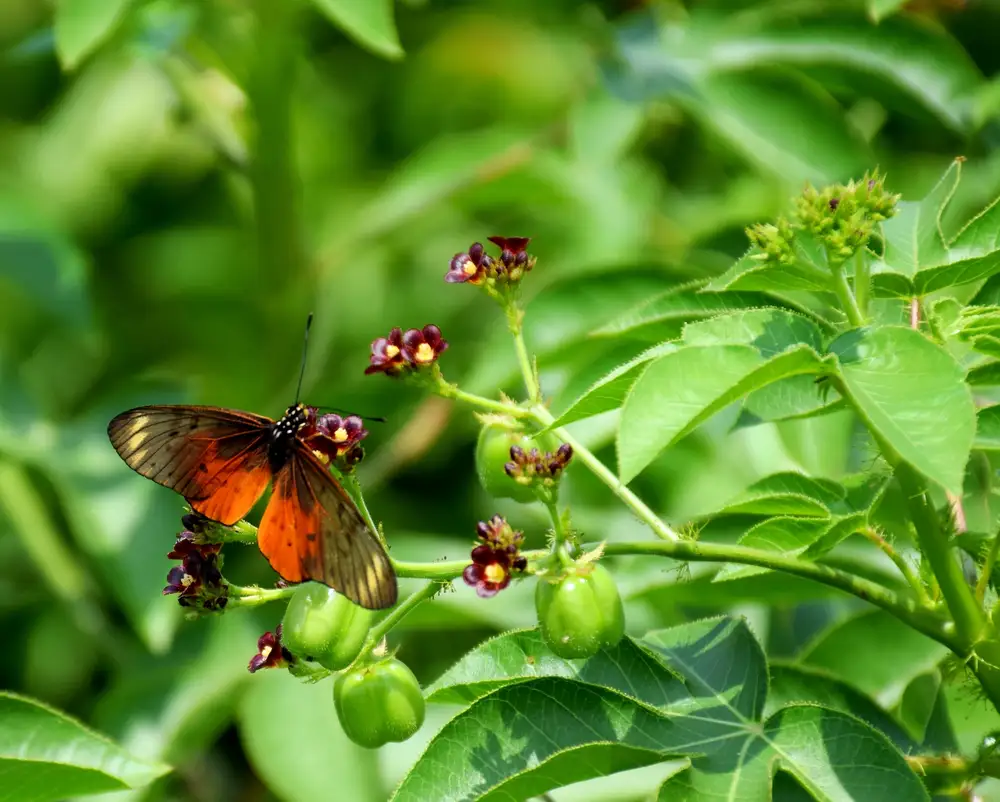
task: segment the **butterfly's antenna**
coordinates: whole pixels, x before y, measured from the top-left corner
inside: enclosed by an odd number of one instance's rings
[[[353,415],[361,418],[367,421],[383,423],[387,422],[387,419],[383,417],[370,416],[334,407],[326,406],[319,406],[316,410],[333,412],[343,416],[348,416]]]
[[[313,318],[313,313],[310,313],[307,319],[304,336],[301,365],[297,388],[295,396],[295,404],[297,405],[299,402],[304,376],[306,366],[306,362],[309,334]]]

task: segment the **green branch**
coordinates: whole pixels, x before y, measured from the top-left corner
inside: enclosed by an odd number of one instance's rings
[[[407,615],[423,602],[431,599],[442,589],[442,582],[433,580],[426,584],[419,590],[409,596],[394,608],[370,630],[366,638],[365,644],[361,651],[362,656],[366,654],[372,649]]]
[[[564,427],[553,431],[559,438],[573,448],[574,459],[584,464],[641,520],[649,526],[659,538],[669,541],[677,541],[681,538],[672,528],[665,523],[609,469],[601,460],[582,444],[570,435]],[[547,409],[539,405],[532,409],[533,416],[538,424],[544,428],[554,423],[555,419]]]
[[[848,283],[843,264],[831,262],[830,269],[833,280],[834,291],[838,298],[841,307],[853,327],[860,327],[864,325],[864,318],[860,310],[856,299]]]
[[[882,585],[829,566],[803,560],[793,556],[735,545],[690,541],[669,542],[652,541],[636,543],[607,543],[604,548],[605,555],[623,555],[646,554],[694,562],[727,562],[761,567],[802,577],[845,591],[887,611],[913,628],[954,650],[959,646],[953,634],[948,620],[934,611],[923,606],[912,597],[902,595]]]

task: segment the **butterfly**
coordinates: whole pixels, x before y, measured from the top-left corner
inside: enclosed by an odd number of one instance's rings
[[[366,609],[382,609],[396,604],[398,583],[387,554],[356,506],[302,436],[311,424],[311,410],[296,402],[276,421],[261,415],[209,406],[175,405],[144,406],[126,411],[112,419],[107,429],[111,443],[126,464],[141,475],[182,495],[196,513],[228,526],[245,517],[273,479],[273,491],[258,529],[258,547],[278,574],[288,582],[321,581]]]

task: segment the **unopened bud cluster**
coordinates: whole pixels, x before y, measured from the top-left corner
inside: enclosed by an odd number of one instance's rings
[[[505,464],[504,469],[508,476],[523,485],[540,484],[544,486],[551,486],[556,483],[572,458],[573,450],[569,444],[563,444],[554,452],[541,452],[537,447],[526,451],[516,444],[510,448],[511,461]]]
[[[899,195],[887,192],[884,186],[884,177],[875,172],[866,174],[860,181],[828,186],[820,190],[809,185],[796,200],[791,218],[781,217],[773,224],[758,224],[746,230],[749,239],[759,252],[750,258],[778,265],[788,265],[796,259],[795,238],[799,232],[806,232],[825,249],[831,263],[843,263],[866,245],[876,230],[879,223],[894,215]]]

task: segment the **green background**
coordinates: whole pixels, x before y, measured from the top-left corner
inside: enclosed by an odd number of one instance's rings
[[[160,597],[182,508],[179,498],[130,473],[106,442],[105,423],[120,410],[152,402],[210,403],[278,416],[293,397],[305,314],[316,313],[303,400],[389,419],[372,425],[360,481],[398,559],[460,559],[472,546],[476,522],[500,511],[525,530],[529,548],[544,544],[545,510],[493,501],[479,487],[472,458],[478,424],[470,413],[397,382],[363,375],[370,341],[392,328],[438,324],[451,345],[441,362],[445,375],[473,392],[520,391],[502,316],[481,292],[442,282],[451,255],[492,234],[530,236],[538,264],[526,283],[528,347],[539,356],[543,387],[557,412],[602,373],[638,352],[651,333],[590,336],[661,286],[721,274],[746,250],[745,225],[773,217],[803,184],[847,180],[878,164],[892,190],[919,199],[958,154],[969,158],[950,215],[961,221],[1000,192],[998,4],[945,2],[658,3],[495,0],[491,2],[305,3],[2,0],[0,4],[0,621],[5,645],[0,684],[66,710],[140,754],[177,767],[149,791],[112,794],[107,799],[235,800],[384,799],[452,710],[430,704],[427,724],[415,740],[371,754],[347,744],[336,723],[329,684],[300,685],[283,672],[246,673],[257,635],[279,623],[277,607],[187,622],[173,599]],[[700,565],[687,569],[624,559],[615,563],[632,634],[724,610],[746,615],[772,658],[813,660],[890,708],[941,658],[937,647],[910,633],[845,625],[816,647],[826,627],[866,611],[827,590],[789,579],[741,580],[709,588]],[[836,480],[865,464],[848,415],[736,429],[725,412],[660,456],[632,485],[667,521],[680,525],[725,504],[762,476],[790,469]],[[462,584],[413,615],[394,636],[402,657],[426,685],[485,636],[535,622],[528,583],[483,601]],[[592,478],[575,468],[565,495],[587,540],[646,538],[643,528]],[[556,800],[642,799],[670,772],[661,766],[551,792]],[[232,582],[271,584],[276,579],[256,550],[229,546],[225,571]],[[960,693],[952,721],[967,747],[998,722]],[[613,419],[582,421],[574,430],[614,466]],[[906,655],[899,673],[886,676],[862,657],[888,642]],[[730,517],[712,536],[734,540],[749,524]],[[659,321],[658,340],[679,333],[679,321]],[[861,565],[875,559],[861,547],[847,555]],[[859,664],[836,664],[846,647]]]

